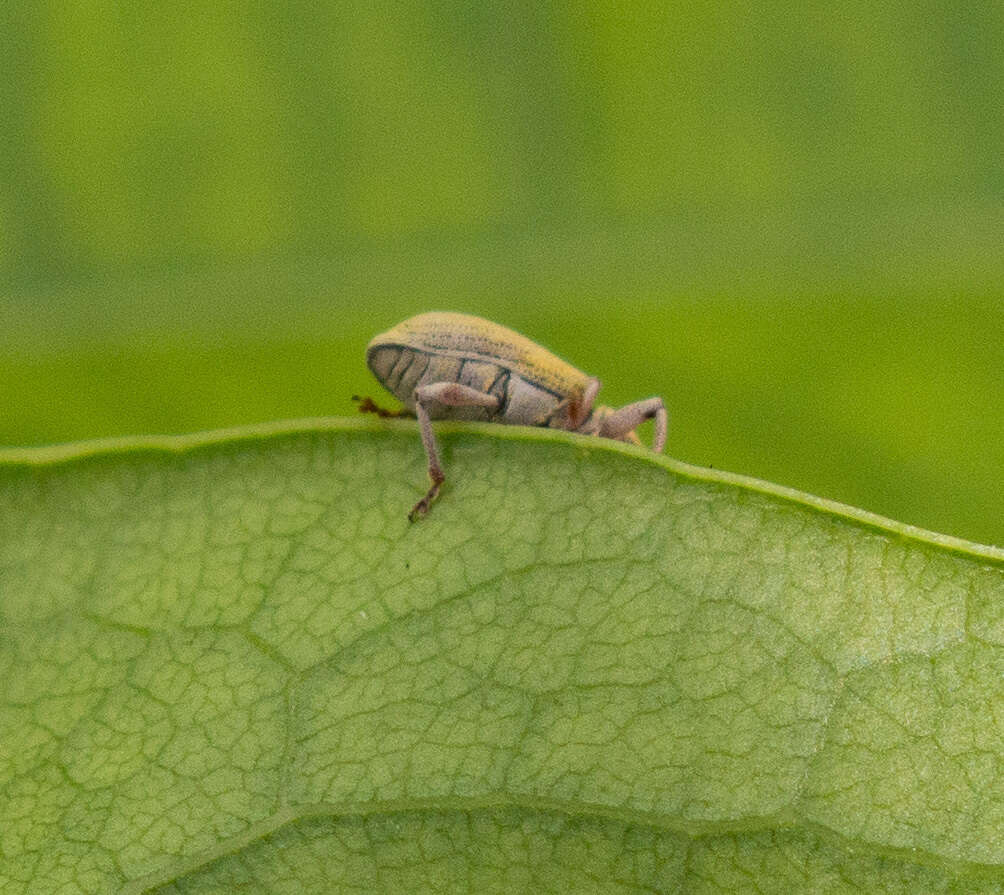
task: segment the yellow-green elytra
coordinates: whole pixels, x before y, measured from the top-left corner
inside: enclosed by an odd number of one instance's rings
[[[656,420],[652,451],[662,452],[666,439],[667,415],[662,399],[655,397],[615,409],[593,406],[601,381],[585,374],[521,334],[485,319],[460,313],[430,312],[412,317],[370,340],[366,354],[367,364],[380,383],[406,406],[406,414],[418,417],[422,441],[427,454],[431,488],[408,514],[412,521],[427,513],[444,480],[431,419],[480,420],[507,424],[557,428],[639,444],[633,429],[649,418]],[[388,416],[367,398],[359,409]]]

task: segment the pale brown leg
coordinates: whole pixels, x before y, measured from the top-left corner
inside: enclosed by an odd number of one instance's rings
[[[661,453],[665,445],[668,426],[668,419],[662,398],[655,397],[627,405],[612,412],[603,421],[599,434],[603,438],[622,439],[634,430],[638,425],[651,418],[655,419],[655,432],[652,449],[656,453]]]
[[[498,408],[499,398],[458,383],[433,383],[415,388],[414,397],[416,414],[419,424],[422,443],[428,457],[428,472],[432,484],[425,496],[413,507],[407,518],[413,522],[427,514],[431,504],[438,494],[445,477],[440,464],[437,445],[429,416],[425,406],[429,403],[437,403],[449,406],[477,406],[493,409]]]
[[[595,378],[590,378],[587,383],[582,396],[577,400],[570,397],[564,399],[557,404],[538,425],[553,425],[551,421],[556,418],[559,420],[558,427],[574,431],[582,431],[582,426],[592,411],[596,396],[601,387],[601,381]]]

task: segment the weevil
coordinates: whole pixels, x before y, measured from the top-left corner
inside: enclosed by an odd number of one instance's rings
[[[459,313],[433,312],[413,316],[372,339],[366,349],[367,364],[379,382],[406,406],[403,412],[382,411],[371,399],[362,399],[360,411],[380,414],[417,416],[432,486],[408,515],[412,522],[426,514],[445,480],[431,419],[478,420],[507,424],[555,428],[640,444],[634,429],[647,419],[655,419],[655,431],[652,450],[661,454],[666,441],[667,415],[662,398],[654,397],[616,409],[592,406],[602,383],[597,378],[588,376],[521,334],[483,318]]]

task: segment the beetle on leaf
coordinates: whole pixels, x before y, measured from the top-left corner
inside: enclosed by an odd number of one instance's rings
[[[581,372],[521,334],[485,319],[460,313],[432,312],[414,316],[370,340],[366,354],[367,364],[380,383],[406,406],[402,413],[384,411],[367,398],[361,401],[359,410],[385,416],[413,414],[418,419],[422,442],[427,455],[431,487],[408,515],[411,522],[425,515],[445,480],[431,423],[432,419],[481,420],[507,424],[555,428],[640,444],[634,429],[649,418],[656,420],[652,451],[661,453],[666,441],[667,415],[662,399],[655,396],[617,409],[593,406],[601,381]]]

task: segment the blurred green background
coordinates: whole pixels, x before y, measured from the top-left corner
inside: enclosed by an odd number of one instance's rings
[[[671,413],[669,453],[687,461],[760,476],[928,527],[985,542],[1004,543],[1004,125],[1004,5],[960,2],[694,3],[527,3],[153,4],[50,2],[7,4],[2,19],[0,215],[0,444],[25,445],[129,433],[180,432],[276,418],[353,413],[352,393],[379,394],[362,360],[369,336],[420,310],[449,309],[479,313],[520,329],[604,381],[605,404],[664,394]]]

